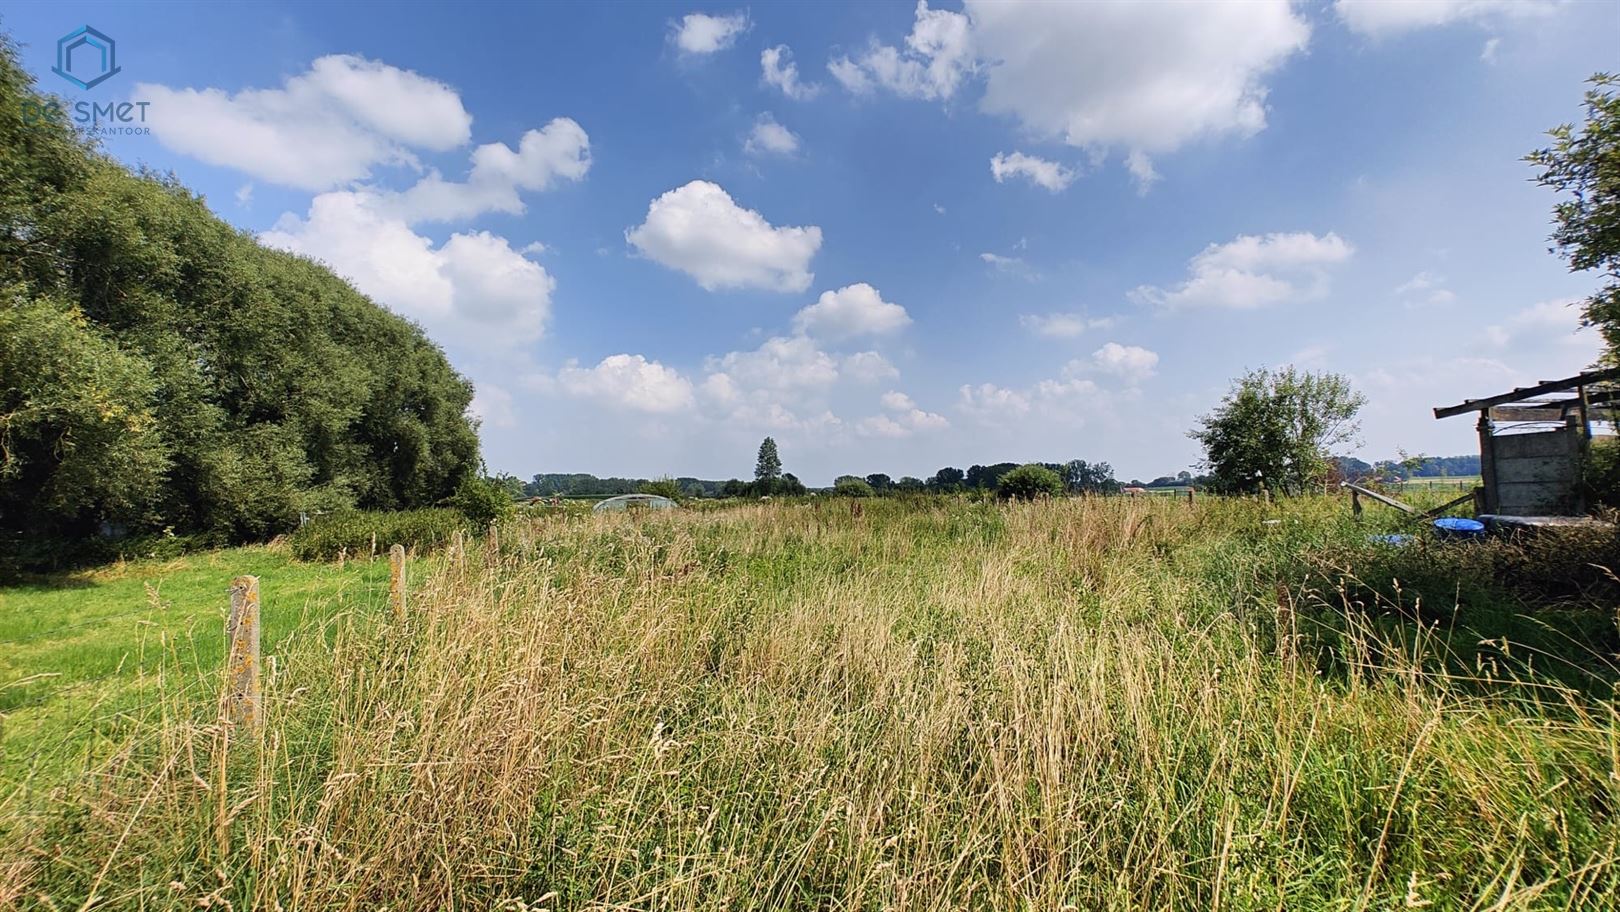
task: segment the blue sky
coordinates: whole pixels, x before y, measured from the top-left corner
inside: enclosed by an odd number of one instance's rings
[[[1520,160],[1554,124],[1579,118],[1584,78],[1620,63],[1620,3],[1452,2],[1253,3],[443,5],[229,4],[7,4],[0,17],[43,89],[90,101],[147,101],[149,135],[108,137],[104,147],[122,160],[175,172],[229,222],[327,263],[381,303],[421,323],[477,387],[485,455],[492,471],[747,477],[759,438],[776,436],[787,468],[816,485],[844,472],[926,476],[943,465],[1080,458],[1111,461],[1121,476],[1147,478],[1195,466],[1199,453],[1185,433],[1245,369],[1286,364],[1344,372],[1366,396],[1361,454],[1471,452],[1469,420],[1434,421],[1431,407],[1582,369],[1599,349],[1567,304],[1595,287],[1545,250],[1552,198]],[[120,74],[86,92],[52,75],[56,38],[86,23],[117,39]]]

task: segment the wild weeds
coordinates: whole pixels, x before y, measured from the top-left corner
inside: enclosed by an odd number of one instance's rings
[[[471,547],[417,560],[409,620],[350,616],[300,637],[277,658],[263,743],[229,734],[195,692],[167,693],[161,715],[57,802],[49,823],[0,853],[9,904],[101,907],[699,909],[1602,908],[1620,888],[1614,811],[1619,727],[1612,703],[1516,662],[1484,688],[1433,653],[1451,647],[1402,602],[1359,602],[1309,558],[1330,544],[1349,555],[1364,537],[1317,500],[1285,505],[1110,498],[1019,505],[870,502],[858,517],[841,503],[781,504],[669,515],[541,518],[502,528],[499,555]]]

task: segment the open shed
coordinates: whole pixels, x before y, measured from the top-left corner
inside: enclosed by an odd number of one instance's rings
[[[1592,438],[1594,421],[1613,421],[1620,406],[1620,369],[1604,369],[1521,388],[1508,392],[1433,410],[1437,419],[1478,411],[1482,483],[1475,493],[1477,513],[1483,516],[1530,517],[1568,517],[1585,515],[1586,507],[1578,485],[1581,463]]]

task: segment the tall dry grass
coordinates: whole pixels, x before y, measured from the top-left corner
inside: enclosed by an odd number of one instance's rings
[[[19,907],[309,909],[1165,909],[1596,909],[1613,907],[1620,880],[1615,807],[1620,730],[1612,703],[1577,688],[1510,671],[1489,682],[1433,662],[1439,632],[1419,622],[1393,634],[1301,575],[1300,553],[1352,537],[1321,502],[1285,506],[1115,498],[1004,507],[932,501],[870,503],[858,518],[843,504],[751,506],[713,512],[543,520],[503,529],[502,552],[417,560],[409,621],[350,616],[305,633],[275,661],[262,743],[219,726],[210,703],[183,687],[113,760],[90,771],[29,836],[0,853],[1,899]],[[264,580],[266,610],[274,610],[274,580]]]

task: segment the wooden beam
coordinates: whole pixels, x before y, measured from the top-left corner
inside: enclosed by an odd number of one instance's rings
[[[1493,406],[1488,409],[1488,416],[1494,420],[1509,422],[1549,422],[1564,423],[1564,410],[1561,406],[1536,407],[1510,406]]]
[[[1582,385],[1589,385],[1610,380],[1620,379],[1620,367],[1580,374],[1563,380],[1546,381],[1534,386],[1515,389],[1511,392],[1474,400],[1469,400],[1454,406],[1435,408],[1434,413],[1437,420],[1472,411],[1483,411],[1495,405],[1521,401],[1550,393],[1572,390]]]
[[[1475,494],[1472,490],[1467,493],[1443,505],[1424,512],[1421,516],[1425,519],[1433,519],[1438,517],[1450,509],[1475,498]]]
[[[1348,482],[1341,482],[1341,486],[1350,490],[1355,494],[1370,497],[1376,501],[1400,510],[1411,515],[1420,515],[1418,510],[1393,498],[1361,486]]]

